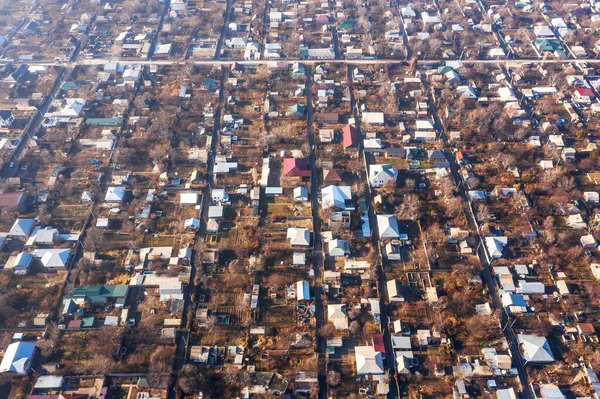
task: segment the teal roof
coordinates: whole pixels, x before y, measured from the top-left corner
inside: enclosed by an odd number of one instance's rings
[[[126,296],[129,286],[127,285],[87,285],[81,286],[75,288],[72,295],[66,296],[65,299],[84,298],[85,302],[100,303],[104,303],[108,299],[116,299],[123,298]]]
[[[304,115],[305,111],[305,105],[299,104],[295,104],[290,107],[290,112],[294,114],[300,114]]]
[[[84,328],[90,328],[94,326],[95,317],[86,317],[82,319],[81,327]]]
[[[345,20],[347,21],[342,21],[340,24],[340,28],[343,29],[351,29],[355,28],[357,24],[356,21],[352,20]]]
[[[536,43],[541,51],[555,51],[563,49],[560,43],[557,39],[547,39],[541,38],[536,40]]]
[[[87,125],[106,126],[121,126],[123,122],[123,118],[117,117],[115,118],[87,118],[85,122]]]
[[[80,87],[79,86],[76,82],[70,81],[66,81],[62,84],[61,89],[67,91],[72,90],[76,90]]]

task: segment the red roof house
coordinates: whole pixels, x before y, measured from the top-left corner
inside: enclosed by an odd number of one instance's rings
[[[591,89],[589,88],[578,88],[575,93],[575,97],[579,100],[584,100],[587,102],[591,102],[595,95]]]
[[[304,158],[284,158],[283,163],[283,172],[284,176],[291,177],[311,177],[311,171],[308,167],[308,161]]]
[[[381,353],[383,358],[387,357],[386,356],[386,353],[383,336],[382,334],[373,334],[372,337],[374,350]]]
[[[358,151],[359,140],[358,133],[357,129],[353,126],[347,125],[342,129],[343,137],[343,143],[345,151],[350,151],[354,152]]]

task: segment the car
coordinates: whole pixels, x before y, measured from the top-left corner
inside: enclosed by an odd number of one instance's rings
[[[21,165],[21,170],[27,170],[28,166],[27,168],[27,165]]]
[[[10,168],[14,168],[15,166],[15,162],[10,162],[9,166]]]

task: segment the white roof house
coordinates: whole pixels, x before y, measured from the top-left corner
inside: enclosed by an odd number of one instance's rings
[[[21,375],[25,375],[29,373],[31,365],[37,352],[35,344],[28,342],[21,341],[9,344],[5,352],[5,354],[0,365],[0,373],[13,372]]]
[[[304,280],[296,282],[296,296],[298,301],[304,301],[302,300],[310,301],[311,297],[310,296],[310,286],[308,281]]]
[[[539,386],[541,397],[545,399],[566,399],[566,396],[560,391],[559,387],[554,384],[540,384]]]
[[[428,24],[436,24],[441,23],[441,20],[439,16],[434,14],[435,15],[430,15],[429,13],[424,11],[424,12],[421,13],[421,16],[423,23]]]
[[[411,374],[409,369],[413,364],[414,355],[412,351],[395,351],[396,358],[397,372],[400,374]]]
[[[328,247],[328,255],[334,257],[350,255],[350,247],[348,241],[339,239],[335,239],[327,241]]]
[[[425,119],[419,119],[421,120],[416,120],[416,130],[421,131],[427,131],[434,130],[434,128],[433,124],[431,120]]]
[[[388,302],[404,302],[405,300],[402,291],[402,287],[400,283],[397,279],[387,280],[386,286],[388,295]]]
[[[31,253],[27,252],[20,252],[18,255],[10,257],[4,267],[5,271],[11,269],[17,274],[22,274],[28,271],[32,261],[33,257]]]
[[[599,203],[600,201],[600,194],[597,192],[584,192],[583,195],[583,197],[586,202],[593,203]]]
[[[47,268],[54,269],[65,268],[67,264],[70,254],[70,248],[58,248],[56,249],[38,249],[34,252],[34,256],[41,259],[42,264]]]
[[[497,259],[502,257],[502,252],[504,248],[508,242],[508,238],[504,236],[496,236],[492,237],[485,237],[485,243],[489,253],[490,257]]]
[[[348,329],[348,317],[346,311],[346,304],[327,304],[327,313],[329,322],[333,323],[337,330],[344,330]]]
[[[59,234],[57,229],[48,226],[42,229],[38,230],[35,236],[35,242],[38,244],[43,244],[52,245]]]
[[[377,215],[377,219],[378,227],[380,238],[399,238],[400,236],[398,224],[396,219],[394,215]]]
[[[83,191],[81,197],[81,202],[86,203],[92,202],[93,200],[93,193],[90,191]]]
[[[373,188],[383,187],[382,186],[389,182],[396,182],[398,175],[398,170],[394,168],[389,164],[378,164],[374,165],[369,165],[369,180]]]
[[[185,192],[181,192],[180,195],[180,204],[183,205],[192,205],[194,206],[198,204],[198,200],[199,196],[198,192],[192,191],[189,191]]]
[[[355,210],[354,206],[352,202],[352,195],[350,186],[337,186],[332,185],[325,187],[322,191],[322,208],[325,209],[332,207],[342,210]]]
[[[357,375],[375,375],[384,373],[383,358],[381,353],[374,350],[373,346],[355,346],[355,356],[357,368]]]
[[[518,100],[513,90],[509,87],[500,87],[498,90],[498,94],[502,101],[507,102],[513,102],[518,101]]]
[[[534,32],[535,36],[539,38],[548,37],[555,37],[554,33],[549,26],[545,25],[541,26],[535,26],[534,28]]]
[[[18,218],[14,223],[7,235],[11,237],[26,238],[30,235],[36,222],[34,219],[22,219]]]
[[[530,334],[518,334],[518,341],[523,350],[523,356],[526,363],[532,363],[541,364],[554,362],[554,358],[548,342],[546,338]]]
[[[383,112],[376,112],[366,111],[362,113],[362,121],[369,124],[383,125],[384,123],[385,117]]]
[[[512,388],[502,389],[498,389],[496,392],[496,398],[499,399],[517,399],[516,393],[515,392],[513,388],[511,387]]]
[[[580,238],[581,243],[584,248],[593,248],[597,246],[597,242],[592,234],[587,234],[589,235],[585,235]]]
[[[541,160],[540,163],[540,167],[544,170],[554,169],[553,168],[553,161],[551,160]]]
[[[293,246],[310,246],[310,232],[308,228],[289,227],[287,231],[287,235],[286,238],[290,240],[290,244]]]
[[[123,201],[125,195],[126,189],[125,187],[120,186],[118,187],[109,187],[106,194],[105,198],[105,202],[120,203]]]
[[[572,215],[567,216],[567,223],[571,228],[578,229],[583,229],[587,228],[587,225],[580,214],[576,214]]]

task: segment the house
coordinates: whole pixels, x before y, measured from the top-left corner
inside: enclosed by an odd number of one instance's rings
[[[382,354],[378,352],[371,346],[355,346],[355,357],[357,369],[357,375],[361,376],[364,375],[379,375],[384,373],[383,358]]]
[[[399,238],[400,236],[398,224],[396,219],[394,215],[381,215],[377,214],[377,221],[379,233],[380,238]]]
[[[290,242],[290,246],[310,246],[310,229],[306,228],[291,227],[287,229],[287,233],[286,237]]]
[[[199,230],[200,226],[200,220],[197,218],[189,218],[184,221],[184,230],[194,232]]]
[[[315,117],[318,123],[329,124],[337,124],[339,121],[339,114],[335,112],[320,112],[315,114]]]
[[[4,266],[4,270],[10,270],[12,269],[15,274],[24,274],[28,273],[33,257],[31,253],[27,252],[21,252],[15,256],[10,256],[5,265]]]
[[[13,192],[7,193],[0,194],[0,208],[6,208],[21,211],[25,210],[27,199],[27,195],[23,192]]]
[[[305,105],[300,104],[296,104],[291,106],[289,111],[291,116],[294,117],[304,117],[306,112],[306,108]]]
[[[551,363],[555,360],[547,339],[544,337],[537,336],[532,334],[518,334],[517,338],[522,351],[525,364],[539,365]]]
[[[326,187],[322,191],[322,208],[325,209],[331,208],[335,208],[339,210],[344,210],[353,211],[355,208],[352,199],[351,186],[337,186],[331,185]]]
[[[584,222],[582,217],[581,214],[576,214],[572,215],[567,216],[567,223],[571,228],[578,229],[583,229],[587,228],[587,223]]]
[[[289,177],[311,177],[311,171],[308,167],[308,161],[304,158],[284,158],[283,163],[283,172],[284,176]]]
[[[362,121],[365,123],[373,125],[383,125],[385,121],[385,117],[383,112],[364,111],[362,114]]]
[[[306,57],[308,57],[308,59],[331,60],[335,59],[335,53],[333,49],[331,48],[315,48],[313,49],[308,49],[306,52]],[[301,53],[305,53],[302,50],[301,48]]]
[[[111,302],[115,302],[117,307],[122,307],[125,303],[130,285],[84,285],[75,287],[71,295],[65,295],[63,302],[72,300],[78,305],[82,305],[86,303],[93,304],[105,304]]]
[[[332,129],[319,129],[319,141],[325,143],[329,143],[333,142],[335,135],[334,130]]]
[[[348,330],[348,318],[346,310],[346,304],[327,304],[327,310],[328,320],[335,326],[336,330]]]
[[[35,344],[31,342],[20,341],[9,344],[5,351],[4,356],[0,365],[0,373],[15,373],[21,375],[25,375],[29,374],[32,365],[38,352],[38,350]]]
[[[405,300],[403,293],[401,282],[396,279],[392,280],[388,280],[386,284],[388,299],[389,302],[404,302]]]
[[[515,392],[514,388],[510,387],[512,388],[498,389],[496,392],[496,399],[517,399],[517,396]]]
[[[338,183],[342,181],[341,173],[339,170],[335,169],[323,169],[323,184],[334,184]]]
[[[81,196],[80,201],[84,204],[88,204],[93,202],[93,193],[90,191],[83,191]]]
[[[34,253],[34,258],[40,258],[42,265],[48,269],[62,269],[66,268],[70,255],[70,248],[57,248],[55,249],[36,249]]]
[[[29,237],[36,223],[35,219],[22,219],[18,218],[14,223],[10,230],[8,234],[9,237],[25,239]]]
[[[109,187],[105,196],[105,202],[112,203],[122,203],[123,200],[125,195],[126,189],[126,187],[121,187],[123,186],[116,187],[112,186],[110,187]]]
[[[581,243],[584,248],[588,248],[590,249],[594,248],[598,245],[597,242],[592,234],[588,234],[581,237],[580,240]]]
[[[410,367],[412,367],[414,363],[414,355],[412,351],[408,350],[400,350],[395,352],[396,359],[396,366],[398,374],[410,374]]]
[[[583,195],[584,200],[589,203],[600,203],[600,193],[596,192],[584,192]]]
[[[378,164],[374,165],[369,165],[369,181],[372,187],[377,188],[381,187],[388,183],[395,183],[398,176],[398,170],[394,168],[389,164]]]
[[[311,300],[310,289],[310,285],[308,281],[304,280],[300,281],[296,281],[296,297],[298,301],[309,301]]]
[[[569,148],[564,148],[561,152],[561,158],[566,162],[575,160],[576,158],[577,151],[573,148]]]
[[[297,77],[300,76],[304,76],[305,74],[305,68],[304,64],[296,62],[292,64],[292,75]]]
[[[37,231],[35,235],[35,243],[45,245],[52,245],[57,238],[59,234],[57,229],[48,226],[44,228]]]
[[[308,201],[308,191],[306,187],[300,186],[302,187],[296,187],[293,191],[293,197],[295,202],[304,202]]]
[[[574,100],[576,103],[585,104],[591,104],[594,99],[595,99],[595,95],[593,91],[589,88],[586,87],[576,88],[574,95]]]
[[[9,128],[10,128],[15,119],[13,114],[12,111],[8,110],[0,110],[0,128],[4,129]]]
[[[363,145],[364,151],[378,154],[384,147],[380,139],[376,138],[368,138],[363,140]]]
[[[385,245],[384,249],[384,253],[387,259],[390,260],[402,260],[401,249],[401,247],[398,240],[392,240]]]
[[[228,204],[229,202],[229,197],[227,193],[226,194],[225,189],[221,189],[213,188],[211,194],[211,198],[213,203]]]
[[[342,130],[344,150],[350,152],[357,152],[359,147],[359,140],[357,128],[351,125],[346,125]]]
[[[333,239],[327,241],[328,251],[328,255],[333,257],[346,256],[350,254],[350,247],[348,241],[339,239]]]
[[[503,236],[496,236],[492,237],[485,237],[485,243],[489,254],[492,259],[497,259],[502,257],[502,252],[504,248],[508,242],[508,238]]]
[[[559,387],[553,384],[548,383],[546,384],[539,384],[538,388],[541,399],[566,399],[566,396],[560,391]]]
[[[187,191],[185,192],[181,192],[180,195],[180,204],[183,205],[191,205],[196,206],[198,203],[199,196],[198,192],[194,191]]]

